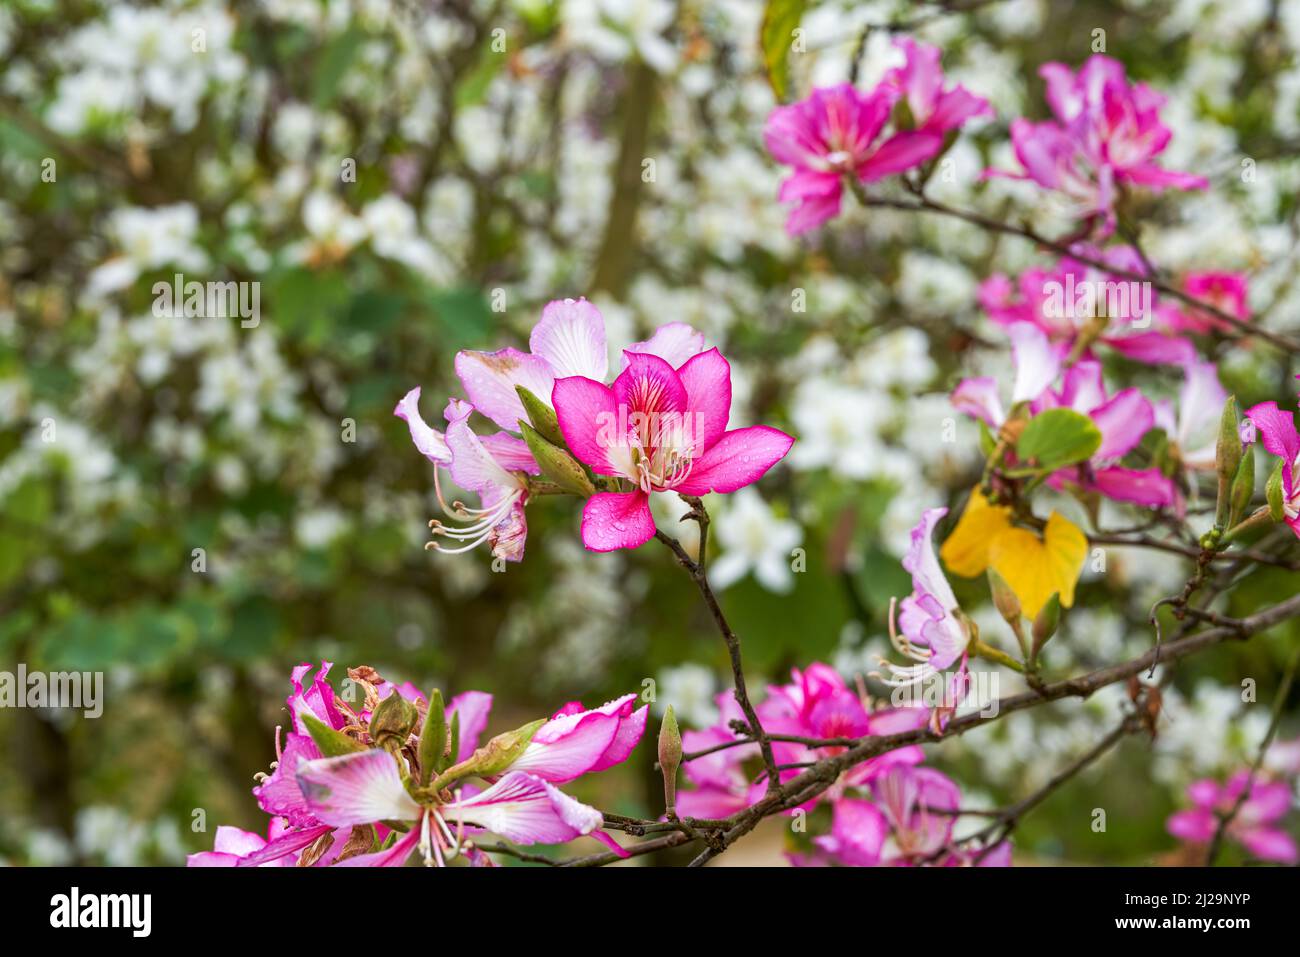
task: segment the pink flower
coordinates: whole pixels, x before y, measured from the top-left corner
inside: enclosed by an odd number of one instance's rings
[[[608,842],[596,829],[603,823],[599,813],[558,790],[555,785],[626,761],[644,734],[649,706],[636,707],[636,695],[629,694],[591,710],[573,701],[549,719],[521,729],[531,735],[507,766],[494,765],[489,773],[477,774],[486,753],[477,753],[492,704],[492,696],[475,690],[453,697],[444,712],[448,727],[454,718],[459,728],[458,749],[445,773],[447,782],[434,797],[409,787],[413,771],[404,753],[392,754],[369,739],[370,706],[355,712],[335,696],[325,680],[331,665],[323,663],[307,691],[301,683],[310,666],[295,667],[288,706],[295,723],[270,777],[254,791],[260,806],[273,816],[268,840],[236,829],[220,828],[214,851],[192,856],[192,866],[250,866],[287,859],[329,834],[333,842],[310,862],[317,866],[398,866],[418,848],[427,862],[442,863],[464,850],[463,833],[489,831],[518,843],[555,843],[588,834]],[[395,693],[414,703],[419,714],[427,712],[427,699],[412,687],[376,680],[368,668],[350,673],[367,691],[367,706]],[[310,717],[333,731],[349,729],[348,735],[363,751],[324,757],[311,734]],[[354,827],[374,824],[380,849],[336,860]],[[405,834],[389,835],[388,822],[409,822]],[[419,731],[413,730],[405,753],[413,753]],[[480,776],[483,786],[467,783]]]
[[[434,490],[445,513],[462,524],[429,523],[435,537],[453,543],[431,542],[427,547],[454,554],[466,552],[486,542],[495,556],[510,561],[522,561],[527,533],[525,509],[529,496],[528,476],[541,472],[524,440],[517,433],[527,416],[517,389],[522,386],[548,406],[556,379],[580,374],[603,382],[608,364],[604,319],[596,308],[584,299],[548,302],[530,336],[530,353],[508,348],[493,352],[461,351],[454,363],[469,402],[452,397],[444,411],[448,426],[445,434],[427,425],[418,409],[421,388],[411,389],[398,404],[393,413],[407,422],[414,445],[435,465]],[[704,350],[704,335],[683,323],[667,323],[648,340],[630,345],[624,353],[656,355],[677,366]],[[480,506],[474,509],[458,501],[448,504],[441,489],[440,470],[447,469],[456,485],[480,495]],[[468,418],[477,410],[504,430],[481,437],[471,429]]]
[[[905,64],[887,73],[884,83],[901,91],[910,111],[914,126],[923,131],[943,134],[960,127],[969,119],[979,116],[990,116],[994,113],[987,101],[971,93],[961,85],[944,90],[944,75],[940,64],[941,52],[937,47],[920,44],[907,36],[895,41],[895,45],[905,53]]]
[[[583,512],[582,539],[588,550],[601,551],[639,547],[656,532],[648,501],[650,493],[670,491],[688,495],[731,492],[754,482],[787,453],[794,438],[774,428],[758,426],[726,431],[731,401],[730,367],[716,348],[691,357],[676,368],[660,356],[647,352],[625,351],[627,366],[610,387],[583,375],[557,379],[552,396],[561,431],[572,453],[597,473],[630,481],[634,491],[597,493],[588,500]]]
[[[920,522],[911,532],[911,546],[902,566],[913,576],[913,592],[901,602],[896,628],[891,607],[890,635],[896,650],[915,664],[906,667],[884,662],[888,675],[884,680],[890,687],[906,687],[916,685],[960,661],[964,670],[967,649],[971,636],[968,626],[959,615],[958,603],[940,566],[932,544],[935,525],[948,513],[946,507],[925,510]]]
[[[1267,452],[1282,459],[1282,484],[1285,521],[1300,538],[1300,435],[1297,431],[1292,411],[1283,412],[1273,400],[1256,405],[1246,411],[1246,415],[1254,425]]]
[[[444,413],[449,426],[445,434],[431,428],[423,420],[418,409],[421,387],[414,387],[398,404],[393,413],[407,422],[415,446],[435,464],[434,477],[435,493],[445,513],[466,523],[451,527],[436,521],[429,523],[434,535],[450,539],[455,545],[445,546],[436,540],[427,546],[451,554],[463,553],[487,542],[494,556],[510,561],[522,561],[527,530],[524,508],[529,494],[525,475],[538,475],[540,470],[523,440],[504,431],[481,437],[471,430],[468,420],[475,407],[459,399],[450,399]],[[458,486],[479,493],[481,505],[474,509],[458,502],[449,505],[443,497],[438,467],[446,468]]]
[[[1187,274],[1182,287],[1186,293],[1200,301],[1216,307],[1238,319],[1245,320],[1249,318],[1247,278],[1243,273],[1211,271]],[[1184,307],[1178,314],[1178,319],[1182,327],[1194,332],[1201,333],[1229,328],[1229,323],[1209,313],[1190,307]]]
[[[1076,74],[1061,63],[1046,63],[1039,71],[1047,85],[1047,100],[1056,118],[1039,124],[1019,118],[1011,126],[1012,145],[1024,173],[989,173],[1032,180],[1071,199],[1082,217],[1102,217],[1107,233],[1114,228],[1114,202],[1120,185],[1186,189],[1204,188],[1209,184],[1204,178],[1161,168],[1155,159],[1167,146],[1172,134],[1158,116],[1166,99],[1142,83],[1129,85],[1122,63],[1102,55],[1093,55]]]
[[[1255,781],[1237,813],[1225,831],[1255,858],[1286,864],[1295,864],[1300,857],[1292,837],[1275,824],[1290,810],[1291,790],[1285,781]],[[1246,789],[1251,774],[1245,770],[1235,773],[1223,786],[1210,779],[1199,780],[1190,785],[1187,792],[1194,808],[1177,812],[1169,818],[1166,826],[1170,834],[1193,845],[1211,843],[1219,826],[1220,816],[1229,812]]]
[[[887,137],[881,136],[900,94],[895,87],[884,84],[866,94],[845,83],[827,88],[817,88],[801,102],[776,108],[767,119],[764,136],[767,149],[778,162],[792,167],[794,171],[782,184],[777,199],[796,203],[785,228],[793,236],[813,228],[837,215],[841,205],[844,175],[853,175],[866,184],[917,166],[934,157],[943,148],[943,135],[928,129],[897,132]]]
[[[1071,350],[1081,336],[1105,344],[1126,357],[1146,364],[1184,364],[1196,358],[1193,343],[1174,334],[1185,328],[1176,309],[1159,303],[1149,283],[1123,279],[1065,256],[1049,269],[1028,269],[1013,282],[1006,275],[995,274],[981,284],[978,295],[982,306],[993,320],[1005,326],[1027,321],[1044,331],[1052,342]],[[1101,261],[1118,270],[1143,275],[1147,270],[1135,248],[1122,246],[1099,250],[1084,244],[1072,246],[1076,254]],[[1094,328],[1100,317],[1106,317],[1100,333]]]

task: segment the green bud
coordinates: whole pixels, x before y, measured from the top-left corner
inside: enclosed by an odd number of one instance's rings
[[[993,603],[1004,620],[1013,625],[1018,624],[1022,616],[1022,607],[1018,597],[1008,584],[991,566],[987,572]]]
[[[437,788],[442,788],[460,779],[473,776],[482,777],[502,773],[519,758],[538,729],[548,720],[539,719],[512,731],[503,733],[493,738],[464,761],[454,765],[441,774],[435,783]]]
[[[1242,457],[1232,484],[1230,499],[1230,512],[1228,528],[1235,526],[1245,512],[1254,495],[1255,483],[1255,456],[1251,450],[1246,450]]]
[[[1285,520],[1285,492],[1283,482],[1283,470],[1288,464],[1280,459],[1266,482],[1266,494],[1270,515],[1274,522],[1281,522]]]
[[[1242,446],[1239,429],[1240,425],[1238,406],[1234,396],[1228,396],[1223,408],[1216,448],[1216,466],[1218,478],[1218,495],[1216,505],[1216,525],[1222,528],[1228,526],[1231,507],[1231,487],[1242,457]]]
[[[312,714],[303,712],[300,717],[314,743],[324,757],[335,757],[367,750],[365,745],[353,738],[327,725]]]
[[[434,774],[444,769],[447,746],[447,727],[444,703],[439,689],[434,689],[430,694],[428,707],[419,742],[418,756],[421,773],[421,784],[428,784]]]
[[[391,741],[400,746],[404,744],[419,718],[418,711],[414,704],[394,690],[387,698],[380,702],[373,712],[369,728],[372,741],[379,746],[385,746]]]
[[[1054,636],[1059,627],[1061,612],[1059,593],[1054,593],[1047,601],[1034,620],[1032,627],[1032,645],[1031,658],[1036,659],[1043,646]]]
[[[537,430],[521,420],[519,424],[524,439],[538,464],[543,477],[565,491],[585,498],[593,495],[596,491],[583,468],[568,452],[546,440]]]
[[[549,442],[564,449],[566,444],[558,424],[557,415],[552,408],[524,386],[517,384],[516,389],[532,427]]]
[[[662,720],[658,741],[658,758],[663,776],[666,813],[671,816],[675,815],[675,802],[676,778],[683,754],[682,739],[672,706],[668,705]]]

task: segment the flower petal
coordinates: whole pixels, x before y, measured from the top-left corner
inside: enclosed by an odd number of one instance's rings
[[[697,437],[697,454],[714,445],[726,430],[732,398],[730,365],[716,347],[690,359],[678,369],[678,376],[687,393],[688,422],[689,434]]]
[[[680,322],[670,322],[658,327],[650,339],[630,345],[623,351],[622,364],[626,369],[629,353],[646,353],[659,356],[675,369],[679,368],[689,359],[705,350],[705,336],[688,324]]]
[[[560,429],[567,444],[575,456],[598,473],[607,475],[624,474],[614,459],[620,458],[617,451],[626,449],[626,437],[619,434],[619,418],[616,398],[612,389],[591,379],[583,377],[568,377],[555,381],[552,397]]]
[[[402,782],[394,757],[385,751],[373,749],[359,753],[299,762],[296,777],[313,815],[320,821],[338,827],[371,823],[384,820],[417,820],[420,814],[420,807],[408,794]]]
[[[454,759],[458,762],[466,759],[478,748],[480,738],[487,725],[493,701],[492,694],[479,691],[467,691],[453,697],[448,704],[446,710],[446,720],[450,723],[453,714],[459,715],[459,738],[458,753]]]
[[[787,454],[794,441],[793,437],[775,428],[759,425],[725,432],[718,441],[697,460],[687,478],[673,487],[675,491],[690,495],[704,495],[710,492],[729,493],[755,482]]]
[[[584,298],[551,301],[543,309],[541,318],[531,333],[529,343],[531,352],[548,360],[554,377],[582,376],[603,382],[607,371],[608,357],[604,319],[598,309]],[[540,399],[547,400],[550,396],[538,394]]]
[[[522,384],[544,402],[549,402],[555,375],[546,358],[525,353],[511,347],[494,352],[461,351],[455,358],[455,368],[473,407],[504,429],[517,432],[519,419],[527,420],[527,416],[515,387]]]
[[[656,529],[646,493],[638,491],[629,493],[599,493],[591,497],[584,506],[581,529],[582,540],[588,550],[599,552],[638,547],[654,535]]]
[[[418,402],[422,389],[418,386],[409,391],[395,407],[393,415],[406,421],[414,444],[418,450],[434,463],[445,466],[450,463],[451,453],[442,434],[428,426],[421,416],[418,407]]]
[[[598,811],[573,799],[542,779],[527,773],[511,771],[486,790],[465,800],[442,806],[442,815],[449,820],[484,829],[519,844],[544,843],[561,843],[590,833],[600,827],[603,819]]]

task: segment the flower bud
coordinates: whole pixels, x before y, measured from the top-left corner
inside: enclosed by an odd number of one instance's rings
[[[594,494],[595,489],[582,466],[565,450],[550,442],[529,424],[520,420],[519,424],[522,435],[539,467],[542,476],[564,491],[586,498]]]
[[[516,390],[532,427],[547,441],[561,448],[566,444],[558,424],[558,418],[553,408],[522,385],[517,385]]]
[[[1022,616],[1022,607],[1019,599],[1015,592],[996,570],[990,567],[987,572],[993,603],[1003,619],[1013,626],[1018,624]]]
[[[1281,522],[1285,520],[1285,491],[1283,483],[1283,469],[1290,466],[1280,458],[1278,462],[1266,483],[1266,494],[1270,515],[1274,522]]]
[[[1223,408],[1216,448],[1216,467],[1218,478],[1218,495],[1216,505],[1216,525],[1221,528],[1226,527],[1229,521],[1231,505],[1231,487],[1237,473],[1242,456],[1242,445],[1240,435],[1240,422],[1237,402],[1234,396],[1228,396]]]
[[[1061,608],[1059,593],[1054,593],[1044,605],[1035,619],[1032,626],[1032,643],[1031,658],[1036,659],[1043,646],[1054,636],[1058,629],[1060,620]]]
[[[537,731],[548,719],[539,719],[517,729],[497,735],[463,761],[447,769],[438,779],[438,787],[445,787],[458,780],[469,776],[484,777],[503,773],[514,763],[528,746]],[[454,714],[452,727],[458,731],[458,723]]]
[[[669,704],[662,719],[658,742],[658,758],[663,776],[666,813],[671,817],[676,815],[675,805],[676,777],[683,753],[682,740],[673,708]]]
[[[398,746],[404,745],[419,717],[417,707],[395,690],[373,710],[369,728],[372,741],[377,745],[383,747],[392,741]]]
[[[445,769],[447,765],[447,728],[444,703],[439,689],[434,689],[430,694],[428,708],[419,743],[418,756],[421,772],[422,783],[427,784],[435,774]]]
[[[1232,484],[1230,499],[1230,512],[1228,526],[1230,528],[1239,522],[1253,498],[1255,485],[1255,457],[1252,450],[1246,450],[1242,457]]]

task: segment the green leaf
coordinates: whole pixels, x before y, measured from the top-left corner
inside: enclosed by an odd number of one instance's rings
[[[789,79],[788,75],[789,59],[794,40],[794,31],[798,26],[807,7],[807,0],[768,0],[760,32],[762,55],[768,78],[778,100],[784,102],[787,98]]]
[[[336,757],[368,750],[360,742],[330,727],[311,714],[303,712],[300,716],[311,737],[324,757]]]
[[[1021,460],[1034,462],[1043,471],[1053,471],[1088,459],[1098,450],[1102,440],[1100,431],[1090,418],[1071,409],[1055,408],[1040,413],[1029,421],[1016,445],[1016,454]]]
[[[313,75],[313,97],[316,107],[325,107],[331,104],[344,77],[356,58],[366,38],[365,33],[358,29],[349,29],[332,40],[326,47]]]

